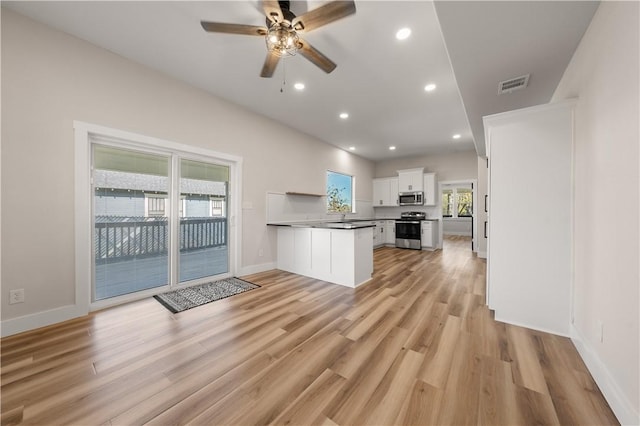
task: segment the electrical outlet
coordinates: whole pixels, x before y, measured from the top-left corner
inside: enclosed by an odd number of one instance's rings
[[[25,303],[24,302],[25,300],[25,296],[24,289],[17,289],[15,290],[10,290],[10,295],[9,304]]]
[[[263,257],[264,254],[263,249],[259,249],[258,255],[259,257]]]

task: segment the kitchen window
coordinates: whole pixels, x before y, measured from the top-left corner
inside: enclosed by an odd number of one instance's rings
[[[327,185],[326,189],[327,199],[327,213],[340,213],[344,214],[349,213],[355,213],[354,192],[354,177],[349,175],[331,171],[327,171]]]

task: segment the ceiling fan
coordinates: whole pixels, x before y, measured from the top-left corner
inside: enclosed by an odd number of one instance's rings
[[[261,77],[272,77],[280,58],[294,55],[298,52],[307,59],[327,73],[333,72],[337,65],[298,35],[308,32],[350,15],[356,12],[354,0],[340,1],[333,1],[326,4],[297,17],[290,9],[290,1],[262,0],[262,4],[266,17],[266,27],[240,24],[236,24],[201,21],[202,27],[208,32],[261,36],[265,37],[268,53],[261,72]]]

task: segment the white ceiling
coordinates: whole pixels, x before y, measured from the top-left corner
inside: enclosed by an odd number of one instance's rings
[[[357,13],[304,35],[304,39],[339,65],[334,72],[326,74],[299,55],[280,62],[272,79],[258,77],[266,54],[264,40],[259,37],[206,33],[200,26],[200,20],[258,25],[266,24],[260,2],[254,1],[31,2],[2,2],[3,6],[155,69],[344,149],[354,145],[356,154],[374,160],[474,149],[474,137],[478,154],[484,154],[482,115],[548,102],[597,6],[598,2],[480,2],[438,2],[435,7],[431,1],[356,1]],[[498,81],[531,72],[530,88],[498,97]],[[291,10],[298,15],[323,5],[326,1],[292,1]],[[394,34],[400,27],[410,27],[413,35],[407,40],[397,41]],[[437,89],[429,94],[423,90],[426,83],[436,83]],[[300,93],[293,88],[294,82],[303,82],[307,87]],[[344,111],[351,115],[343,121],[337,116]],[[461,138],[453,141],[452,134],[461,134]],[[394,151],[387,150],[390,144],[398,148]]]
[[[483,116],[549,102],[568,64],[599,4],[595,1],[438,1],[436,7],[438,16],[475,141],[478,155],[485,156]],[[498,82],[531,73],[528,88],[498,96]]]

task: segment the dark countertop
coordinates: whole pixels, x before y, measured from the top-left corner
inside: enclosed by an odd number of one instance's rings
[[[309,228],[336,229],[358,229],[372,227],[376,226],[372,222],[391,220],[399,220],[399,218],[379,218],[377,219],[373,218],[369,219],[365,218],[356,218],[352,219],[347,219],[343,221],[311,221],[289,222],[284,222],[266,223],[270,226],[283,226],[288,227]],[[428,221],[439,221],[439,218],[427,218],[421,220]]]
[[[394,220],[400,220],[400,218],[380,218],[376,219],[371,219],[377,221]],[[426,219],[421,219],[419,220],[426,221],[438,221],[441,219],[437,218],[424,218]]]
[[[350,220],[342,222],[319,221],[307,222],[289,222],[269,223],[266,225],[275,226],[281,226],[303,228],[332,229],[339,229],[350,230],[374,227],[373,220],[359,219],[355,220]]]

